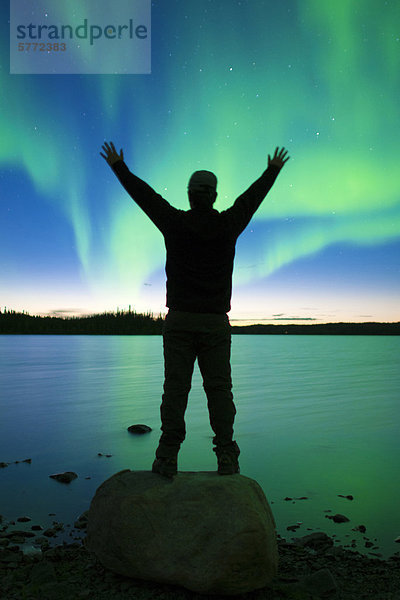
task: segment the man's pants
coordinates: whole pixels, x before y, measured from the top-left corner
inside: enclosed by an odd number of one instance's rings
[[[236,410],[233,400],[230,359],[231,341],[230,323],[226,314],[212,314],[192,313],[170,310],[166,317],[163,332],[164,359],[165,377],[161,408],[162,433],[155,457],[176,457],[186,434],[184,415],[186,410],[194,366],[196,357],[203,380],[203,386],[207,397],[210,423],[215,435],[213,442],[217,448],[232,446],[233,426]]]

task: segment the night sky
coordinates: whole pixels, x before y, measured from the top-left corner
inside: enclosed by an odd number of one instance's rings
[[[217,210],[226,209],[265,169],[276,146],[287,148],[291,157],[237,245],[231,320],[267,322],[400,321],[400,147],[400,3],[396,0],[278,0],[158,0],[152,3],[152,73],[148,75],[9,75],[9,2],[1,3],[0,55],[0,306],[37,314],[84,314],[131,307],[138,311],[165,312],[164,238],[123,189],[99,152],[104,141],[113,141],[118,151],[123,147],[126,164],[173,205],[188,210],[187,183],[192,171],[208,168],[218,176]]]

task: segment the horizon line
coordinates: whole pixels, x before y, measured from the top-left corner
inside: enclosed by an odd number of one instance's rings
[[[242,318],[233,318],[229,320],[233,327],[244,327],[260,325],[260,326],[275,325],[325,325],[352,324],[356,325],[371,324],[399,324],[400,320],[394,321],[330,321],[322,321],[315,317],[275,317],[270,318],[266,317],[260,319]],[[146,316],[156,320],[161,318],[164,319],[168,311],[164,313],[160,312],[156,315],[150,310],[143,312],[136,312],[130,305],[128,310],[120,309],[118,306],[116,311],[109,311],[73,314],[73,310],[55,310],[44,313],[31,314],[30,312],[25,310],[19,311],[5,307],[4,310],[0,309],[0,315],[13,314],[41,318],[61,319],[65,320],[76,319],[83,319],[97,316],[134,314],[138,316]],[[71,313],[64,316],[59,313]],[[246,322],[242,325],[235,323]],[[295,321],[301,321],[301,323],[295,323]]]

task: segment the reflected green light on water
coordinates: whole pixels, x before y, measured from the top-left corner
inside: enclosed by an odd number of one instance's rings
[[[241,474],[258,480],[272,506],[279,534],[289,539],[317,530],[333,535],[344,545],[356,540],[357,550],[366,552],[364,535],[378,543],[376,551],[387,557],[399,549],[393,540],[400,534],[397,515],[399,438],[398,433],[398,400],[399,378],[396,359],[400,344],[398,337],[298,336],[234,336],[232,348],[233,381],[236,407],[235,436],[241,450],[240,460]],[[1,336],[0,343],[2,389],[0,436],[0,461],[10,462],[30,457],[33,464],[12,464],[1,470],[1,512],[7,520],[26,514],[45,527],[54,519],[71,524],[87,508],[97,488],[106,478],[123,469],[150,470],[160,435],[160,408],[163,380],[162,338],[156,336]],[[182,471],[215,471],[217,466],[205,397],[199,372],[196,367],[186,415],[187,435],[180,452],[178,468]],[[50,474],[68,470],[77,472],[79,477],[68,486],[48,478]],[[154,429],[149,435],[131,435],[126,429],[134,423],[145,423]],[[339,525],[326,517],[338,513],[343,514],[351,520]],[[303,523],[295,533],[285,529],[299,521]],[[362,524],[367,528],[365,535],[351,530]],[[351,502],[338,494],[355,496]],[[109,459],[97,453],[112,455]]]

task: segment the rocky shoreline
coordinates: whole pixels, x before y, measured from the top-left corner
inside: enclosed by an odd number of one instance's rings
[[[217,596],[201,595],[179,587],[129,579],[106,570],[86,548],[84,539],[78,539],[86,531],[87,511],[76,521],[70,534],[75,542],[51,546],[49,539],[54,540],[59,532],[64,531],[64,524],[56,522],[28,547],[27,542],[34,534],[27,531],[8,529],[8,525],[4,525],[0,537],[0,600],[73,600],[83,598],[94,600],[148,600],[152,599],[175,600],[215,600]],[[279,565],[278,575],[270,587],[235,596],[221,596],[221,598],[235,598],[239,600],[276,600],[280,599],[307,600],[330,598],[341,600],[400,600],[400,557],[397,553],[387,560],[369,557],[333,544],[333,539],[323,532],[315,532],[289,542],[278,535]],[[34,525],[32,531],[39,527]]]
[[[387,559],[383,559],[381,554],[372,551],[379,549],[374,542],[364,536],[365,547],[370,549],[369,556],[356,551],[356,540],[344,546],[338,544],[337,540],[320,531],[289,540],[278,535],[279,568],[278,573],[271,586],[245,594],[233,596],[220,596],[195,593],[184,588],[131,579],[107,571],[86,548],[85,539],[88,510],[71,525],[55,521],[46,529],[38,524],[31,524],[31,518],[27,516],[18,517],[15,521],[5,522],[0,514],[0,600],[77,600],[84,597],[93,600],[149,600],[153,599],[174,600],[201,600],[223,598],[235,598],[239,600],[316,600],[325,598],[341,600],[400,600],[400,551]],[[73,472],[65,472],[48,476],[64,484],[68,484],[78,476]],[[326,514],[327,518],[339,523],[349,521],[346,516],[339,514],[332,515]],[[149,430],[148,426],[136,425],[131,428],[130,433],[143,433]],[[300,523],[287,526],[287,532],[296,532]],[[352,529],[365,535],[366,529],[364,524]],[[286,497],[283,501],[307,500],[307,497],[295,498]],[[338,495],[352,502],[354,497]],[[0,467],[6,468],[10,463],[0,463]],[[31,463],[31,459],[26,459],[18,462]]]

